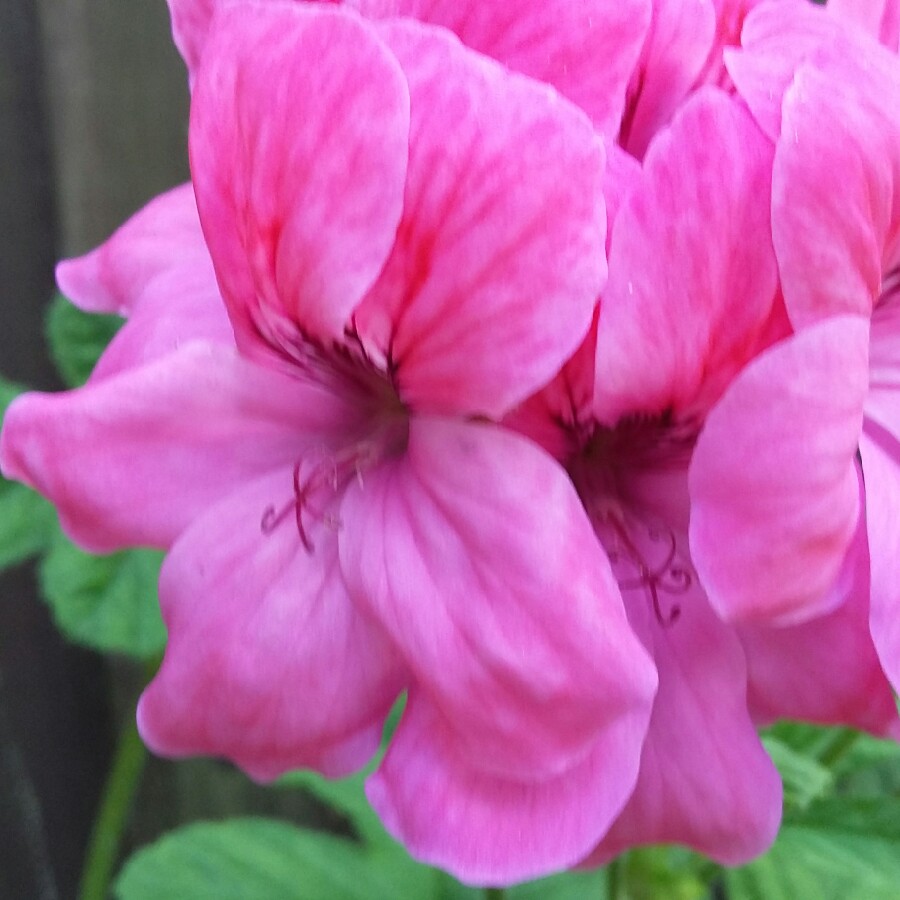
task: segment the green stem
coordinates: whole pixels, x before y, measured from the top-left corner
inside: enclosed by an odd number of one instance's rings
[[[819,755],[819,762],[828,768],[833,768],[838,761],[845,756],[861,736],[859,732],[849,728],[845,728],[836,734],[833,739]]]
[[[100,806],[93,828],[86,856],[78,894],[79,900],[107,900],[113,873],[118,857],[124,828],[127,822],[147,757],[147,752],[138,734],[136,724],[132,713],[120,735],[113,760],[104,788]]]
[[[609,862],[606,867],[607,894],[608,900],[622,900],[626,897],[624,890],[623,875],[624,871],[622,858],[620,857]]]
[[[485,888],[485,900],[503,900],[505,893],[504,888],[491,887]]]

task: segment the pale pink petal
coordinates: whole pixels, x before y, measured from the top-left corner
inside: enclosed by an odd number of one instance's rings
[[[749,679],[748,702],[757,724],[769,724],[781,718],[790,718],[830,725],[843,725],[865,730],[878,735],[891,735],[900,727],[896,705],[891,688],[878,659],[869,629],[869,558],[865,519],[861,516],[856,537],[850,548],[834,589],[840,595],[834,612],[803,624],[789,627],[741,626],[738,632],[747,657]]]
[[[404,683],[403,665],[382,630],[356,609],[347,596],[338,561],[336,530],[323,524],[314,532],[315,551],[306,551],[291,516],[273,531],[264,533],[259,524],[265,507],[290,495],[291,473],[289,468],[254,481],[207,510],[176,543],[164,562],[160,582],[160,602],[170,638],[161,669],[142,697],[137,714],[142,737],[155,752],[176,756],[203,754],[228,757],[254,777],[268,780],[291,768],[312,767],[332,776],[343,775],[365,764],[378,747],[384,719]]]
[[[116,334],[101,356],[90,377],[90,381],[97,381],[146,364],[175,351],[193,341],[205,341],[235,348],[234,333],[210,266],[206,268],[185,269],[174,267],[169,271],[158,275],[145,290],[123,326]]]
[[[359,332],[384,349],[392,362],[402,398],[414,409],[442,413],[482,413],[496,418],[549,381],[585,337],[606,271],[604,247],[603,146],[585,116],[547,87],[515,74],[464,48],[448,33],[408,21],[382,24],[380,31],[400,60],[410,84],[412,111],[409,172],[404,213],[393,253],[382,276],[358,313]]]
[[[743,863],[763,852],[775,838],[781,815],[781,784],[778,773],[761,745],[746,705],[747,674],[742,651],[734,631],[717,620],[696,581],[690,591],[677,597],[679,616],[668,624],[658,622],[640,591],[628,592],[629,617],[655,658],[659,676],[659,687],[643,752],[637,785],[625,809],[589,861],[600,864],[635,845],[674,842],[688,846],[728,866]]]
[[[597,349],[595,410],[600,420],[613,425],[625,413],[674,411],[678,415],[689,415],[708,406],[757,350],[777,295],[777,273],[769,232],[769,203],[772,148],[744,109],[721,92],[707,87],[682,110],[669,131],[658,136],[644,162],[644,179],[630,194],[616,220],[610,255],[610,278],[601,302]]]
[[[578,862],[603,834],[627,798],[635,781],[647,714],[637,712],[617,718],[599,736],[584,759],[556,777],[537,781],[522,781],[485,773],[472,766],[459,746],[459,740],[435,706],[414,690],[380,769],[367,781],[367,795],[387,827],[418,859],[448,870],[469,885],[506,885],[567,868]]]
[[[617,719],[649,707],[655,680],[651,665],[628,627],[617,585],[578,498],[563,469],[527,440],[492,426],[422,418],[411,423],[407,455],[366,474],[362,485],[350,485],[342,508],[341,559],[352,597],[368,604],[406,656],[417,681],[447,717],[463,754],[473,768],[503,777],[531,779],[554,776],[585,757],[593,741]]]
[[[885,46],[896,52],[900,43],[900,4],[895,0],[829,0],[827,8],[832,15],[853,23],[871,34]]]
[[[861,729],[877,735],[890,736],[898,734],[897,705],[869,634],[868,589],[849,598],[832,613],[801,625],[783,628],[745,626],[739,629],[749,668],[748,702],[757,722],[764,725],[786,718]],[[869,588],[867,578],[862,586]]]
[[[524,0],[518,3],[478,0],[347,0],[346,5],[359,9],[363,14],[376,17],[407,16],[453,30],[466,45],[497,60],[509,68],[550,84],[588,113],[597,129],[612,139],[617,135],[624,105],[626,86],[639,56],[650,18],[650,0],[627,0],[614,4],[601,0]]]
[[[715,610],[725,618],[762,623],[793,624],[828,611],[837,598],[829,591],[839,573],[844,555],[855,533],[860,507],[854,460],[862,422],[862,409],[867,387],[868,322],[858,317],[836,317],[775,346],[750,363],[711,411],[694,452],[690,472],[692,506],[690,538],[693,559]]]
[[[798,67],[815,49],[839,39],[846,26],[827,13],[825,8],[805,0],[770,0],[757,5],[746,18],[741,36],[741,49],[726,50],[724,54],[726,67],[739,93],[748,105],[760,126],[774,142],[781,132],[781,113],[782,101]]]
[[[6,412],[0,447],[3,475],[27,483],[55,502],[64,530],[80,544],[99,553],[130,545],[168,546],[202,510],[249,479],[277,468],[291,468],[306,451],[327,444],[346,425],[348,412],[336,397],[276,372],[247,363],[226,347],[197,343],[146,366],[61,394],[24,394]]]
[[[875,421],[891,434],[900,437],[900,303],[895,301],[883,304],[875,309],[871,323],[869,357],[869,391],[865,405],[866,418]]]
[[[554,379],[543,389],[512,410],[503,420],[503,425],[529,438],[558,460],[565,462],[580,454],[584,437],[593,420],[592,407],[597,321],[596,310],[594,321],[586,338]]]
[[[61,262],[57,268],[57,278],[60,289],[69,300],[85,311],[111,313],[128,316],[157,278],[179,272],[193,279],[208,278],[210,285],[215,289],[215,277],[200,227],[192,185],[185,184],[157,197],[120,227],[104,244],[82,257]]]
[[[604,196],[606,201],[608,225],[607,230],[607,252],[609,249],[616,219],[627,198],[641,182],[641,166],[635,159],[616,144],[606,145],[607,163],[604,178]]]
[[[251,354],[297,336],[298,329],[316,340],[341,338],[351,313],[380,271],[391,247],[402,207],[408,143],[408,95],[401,70],[364,21],[326,5],[272,3],[231,5],[216,16],[194,88],[190,134],[191,163],[201,220],[240,347]]]
[[[859,444],[866,489],[866,517],[870,552],[871,582],[870,617],[871,633],[883,667],[895,690],[900,690],[900,580],[897,576],[900,542],[900,444],[876,425],[867,422],[865,434]]]
[[[619,139],[623,147],[638,158],[642,157],[655,134],[666,125],[695,84],[713,47],[716,26],[713,0],[694,0],[688,4],[680,0],[654,0],[652,19],[641,57],[630,84],[626,111]]]
[[[817,65],[802,65],[785,97],[781,137],[776,154],[773,181],[773,233],[787,308],[793,323],[798,327],[837,313],[869,313],[880,294],[888,255],[900,251],[900,62],[885,53],[856,59],[834,52],[816,54]]]

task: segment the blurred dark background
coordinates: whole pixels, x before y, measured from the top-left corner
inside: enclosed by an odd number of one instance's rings
[[[171,42],[166,0],[1,0],[0,5],[0,371],[6,377],[33,387],[57,388],[43,344],[43,311],[54,290],[53,268],[57,258],[89,250],[150,197],[186,178],[187,89],[184,69]],[[48,900],[75,897],[82,857],[118,726],[112,702],[118,667],[95,655],[67,645],[54,628],[44,604],[36,599],[33,572],[24,566],[0,579],[0,896],[6,900]]]

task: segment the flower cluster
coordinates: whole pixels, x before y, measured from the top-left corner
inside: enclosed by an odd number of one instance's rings
[[[91,255],[59,265],[60,288],[80,307],[127,317],[85,387],[62,395],[26,394],[9,409],[2,436],[2,471],[50,496],[70,537],[95,552],[145,544],[167,549],[158,592],[170,639],[164,661],[137,709],[143,739],[162,755],[224,755],[261,780],[304,766],[338,777],[366,765],[379,746],[386,714],[405,691],[405,712],[367,792],[385,825],[417,856],[474,883],[505,884],[585,862],[595,865],[638,843],[681,842],[729,865],[749,860],[770,845],[781,817],[781,783],[755,729],[782,716],[900,736],[892,688],[900,685],[900,71],[897,3],[754,0],[345,0],[169,0],[175,39],[191,73],[190,183],[156,199]]]

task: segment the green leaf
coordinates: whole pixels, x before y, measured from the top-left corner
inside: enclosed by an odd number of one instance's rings
[[[42,592],[52,609],[57,625],[71,640],[102,651],[117,651],[141,658],[148,658],[159,654],[165,645],[166,634],[159,611],[156,587],[162,556],[158,551],[132,550],[105,556],[94,556],[84,553],[60,536],[42,561],[39,571]]]
[[[393,862],[348,839],[303,829],[279,821],[249,818],[192,825],[171,833],[128,860],[113,889],[118,900],[299,900],[399,900],[406,897],[440,900],[440,883],[431,870],[420,866],[412,877],[409,870],[397,871]]]
[[[838,792],[844,794],[886,796],[890,795],[900,799],[900,744],[892,740],[882,740],[863,734],[848,752],[837,761],[834,768],[835,775],[838,780]]]
[[[365,779],[374,767],[374,763],[364,770],[349,777],[336,780],[328,779],[313,771],[304,770],[289,773],[279,780],[279,785],[303,788],[327,805],[338,811],[349,819],[359,837],[367,844],[374,847],[400,847],[387,832],[368,802],[364,788]]]
[[[379,764],[381,757],[380,752],[365,769],[349,777],[335,780],[325,778],[312,770],[289,772],[275,783],[280,787],[299,787],[314,795],[319,801],[333,808],[349,819],[359,837],[371,846],[396,848],[400,846],[387,832],[370,806],[365,794],[364,784],[367,777]],[[397,699],[385,723],[381,752],[385,750],[398,724],[406,703],[405,692]]]
[[[511,900],[586,900],[605,900],[608,896],[606,870],[567,872],[530,882],[508,889],[505,895]]]
[[[840,797],[818,801],[804,811],[787,818],[778,839],[770,852],[754,863],[726,874],[726,884],[730,900],[794,900],[799,897],[814,897],[818,900],[895,900],[900,894],[900,800],[892,798],[864,798]]]
[[[0,479],[0,570],[13,566],[44,550],[52,540],[57,531],[55,511],[51,504],[35,492],[23,485]]]
[[[784,803],[786,809],[799,808],[804,810],[813,800],[823,797],[833,791],[835,780],[831,771],[816,759],[771,736],[767,736],[762,739],[765,747],[781,774],[784,788]]]
[[[121,318],[113,315],[93,314],[84,313],[59,294],[53,300],[47,312],[45,329],[51,356],[64,382],[70,387],[80,386],[86,381],[101,354],[123,323]]]
[[[25,486],[0,478],[0,570],[13,566],[42,551],[48,544],[57,530],[55,513],[52,506],[40,496]],[[19,385],[0,377],[0,421],[13,399],[26,389]]]
[[[16,383],[10,381],[0,376],[0,421],[4,415],[9,405],[14,398],[28,389]]]

